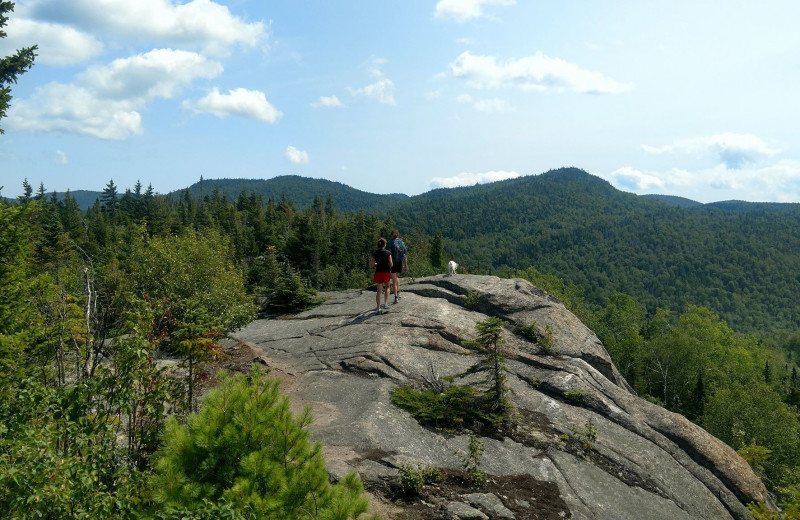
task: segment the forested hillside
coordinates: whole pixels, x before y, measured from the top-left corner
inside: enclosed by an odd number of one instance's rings
[[[408,199],[408,195],[398,194],[379,195],[361,191],[341,183],[327,180],[306,178],[293,175],[287,175],[266,179],[225,179],[201,180],[187,188],[192,197],[201,198],[207,195],[219,197],[223,195],[230,199],[235,199],[244,192],[248,194],[256,194],[264,200],[273,199],[277,201],[284,199],[292,202],[297,208],[304,209],[310,206],[316,198],[334,201],[337,209],[344,212],[375,211],[388,201],[399,201]],[[177,192],[172,195],[180,196],[181,192]]]
[[[537,175],[472,187],[435,190],[396,205],[390,213],[403,228],[421,227],[428,235],[440,230],[445,240],[447,252],[463,266],[479,272],[501,272],[503,265],[517,270],[533,266],[543,272],[553,274],[580,287],[589,303],[603,305],[616,291],[632,295],[652,313],[658,306],[681,313],[689,303],[708,307],[721,315],[735,331],[747,332],[794,331],[800,324],[800,233],[800,204],[727,204],[680,207],[657,200],[618,191],[604,180],[577,169],[560,169]]]
[[[800,350],[799,336],[785,336],[768,348],[759,338],[774,324],[794,320],[795,302],[776,298],[798,280],[792,278],[797,243],[794,206],[769,212],[680,207],[619,192],[603,181],[578,170],[561,170],[536,177],[455,190],[436,190],[390,209],[392,216],[338,210],[334,197],[316,197],[303,210],[284,198],[277,200],[240,190],[234,199],[215,189],[201,197],[160,195],[140,185],[121,194],[110,181],[91,208],[82,212],[73,196],[29,192],[11,203],[0,203],[0,397],[0,486],[16,486],[10,500],[35,495],[46,507],[79,507],[98,518],[126,517],[129,503],[117,499],[134,495],[156,509],[163,497],[142,484],[159,477],[157,446],[170,440],[163,413],[184,417],[197,408],[195,385],[208,376],[203,370],[221,357],[218,339],[259,312],[281,314],[317,304],[317,291],[370,285],[369,257],[378,241],[400,222],[411,259],[411,276],[444,273],[448,250],[467,269],[525,278],[557,296],[600,336],[619,369],[638,393],[694,420],[741,452],[786,503],[798,503],[800,432],[797,413],[800,391],[796,360]],[[768,322],[758,335],[744,336],[734,332],[749,315],[746,301],[766,301],[783,321]],[[696,306],[705,294],[742,298],[739,319],[728,324],[713,306]],[[32,477],[64,464],[75,477],[58,481],[59,489]],[[155,359],[166,354],[176,357],[182,369],[177,379],[158,370]],[[0,510],[21,511],[22,502],[0,502]],[[88,499],[83,484],[101,490]],[[674,312],[647,309],[681,304]],[[51,425],[42,430],[41,416]],[[103,447],[86,452],[87,444]],[[106,407],[98,417],[97,402]],[[211,409],[207,421],[218,420]]]

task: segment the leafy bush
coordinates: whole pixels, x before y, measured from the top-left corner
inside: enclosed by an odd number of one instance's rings
[[[551,325],[547,325],[541,330],[534,322],[517,328],[516,333],[529,341],[536,343],[540,348],[540,353],[544,355],[552,355],[554,342],[553,337],[553,330]]]
[[[564,393],[564,397],[568,400],[573,402],[578,403],[582,402],[585,396],[585,391],[580,389],[572,389]]]
[[[422,491],[425,482],[422,470],[419,467],[410,465],[402,465],[399,471],[399,474],[401,490],[404,494],[411,495],[417,495]]]

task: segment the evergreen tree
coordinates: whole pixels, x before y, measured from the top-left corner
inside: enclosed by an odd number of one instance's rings
[[[0,58],[0,121],[5,117],[12,98],[10,84],[17,84],[17,77],[30,69],[33,65],[36,55],[37,45],[17,50],[15,54]],[[4,38],[8,35],[1,29],[6,26],[8,21],[6,14],[14,10],[14,3],[10,1],[0,1],[0,38]],[[5,133],[0,126],[0,134]]]
[[[23,195],[18,197],[18,201],[22,204],[28,204],[31,200],[33,191],[31,186],[26,178],[22,182],[23,190]]]
[[[476,341],[465,342],[465,346],[479,349],[481,359],[466,371],[463,375],[478,374],[484,374],[482,383],[486,388],[484,405],[486,413],[485,418],[495,426],[501,426],[510,419],[511,402],[508,398],[509,390],[506,383],[506,374],[507,370],[504,349],[505,341],[502,337],[502,331],[507,322],[495,317],[490,317],[485,320],[477,323],[475,327],[477,334]]]
[[[111,220],[115,221],[119,204],[119,200],[117,188],[112,178],[102,192],[100,200],[102,204],[101,207],[102,211],[109,215]]]
[[[268,518],[276,520],[313,519],[344,520],[357,517],[369,508],[357,474],[351,473],[335,486],[329,483],[320,444],[311,442],[307,428],[313,421],[308,407],[296,418],[291,414],[288,399],[280,393],[277,380],[269,377],[255,365],[249,378],[220,374],[218,387],[211,391],[205,399],[199,414],[189,416],[185,425],[171,418],[166,427],[164,446],[155,465],[157,472],[153,485],[157,500],[161,504],[191,512],[205,501],[229,504],[233,510],[248,514],[248,518]]]

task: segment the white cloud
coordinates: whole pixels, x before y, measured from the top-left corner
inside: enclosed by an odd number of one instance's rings
[[[358,88],[349,88],[347,89],[353,96],[364,96],[375,100],[381,103],[396,106],[396,101],[394,95],[395,88],[394,84],[390,79],[386,78],[381,68],[388,60],[383,58],[371,57],[366,63],[369,73],[372,77],[377,78],[377,81],[364,87]]]
[[[479,183],[484,183],[520,177],[519,173],[512,171],[488,171],[490,172],[476,173],[462,172],[455,176],[451,177],[434,177],[429,182],[429,186],[433,188],[439,187],[446,188],[451,188],[461,186],[470,186]]]
[[[486,88],[517,87],[524,91],[567,91],[598,94],[605,93],[618,93],[626,91],[629,87],[599,73],[582,69],[576,65],[557,58],[551,58],[540,53],[519,59],[512,59],[500,64],[495,57],[474,55],[467,51],[459,55],[450,66],[451,73],[456,77],[465,79],[470,86],[481,89]]]
[[[670,145],[655,147],[647,145],[641,146],[645,151],[652,154],[676,153],[685,154],[703,154],[712,153],[716,155],[723,164],[729,168],[740,168],[749,163],[756,162],[761,159],[777,154],[779,150],[770,148],[766,143],[756,136],[752,134],[723,133],[717,135],[681,140],[677,141]]]
[[[626,189],[649,192],[663,188],[665,184],[663,180],[656,176],[644,173],[631,167],[622,167],[608,174],[610,179],[616,185]]]
[[[86,88],[70,84],[51,83],[37,89],[29,99],[16,99],[9,111],[7,123],[9,128],[21,131],[65,133],[85,135],[103,139],[124,140],[135,134],[141,133],[141,115],[133,108],[138,104],[127,100],[119,101],[99,98],[95,93]]]
[[[457,103],[468,104],[473,102],[473,98],[471,95],[467,94],[460,94],[456,99]]]
[[[221,118],[232,116],[258,120],[270,123],[276,123],[282,113],[269,103],[263,92],[241,88],[229,90],[227,94],[221,93],[216,87],[204,97],[196,101],[184,101],[181,106],[185,109],[189,109],[197,113],[209,113]]]
[[[496,5],[509,6],[515,4],[515,0],[441,0],[436,4],[434,16],[438,18],[452,18],[460,22],[482,17],[484,15],[482,5]]]
[[[686,197],[701,202],[712,202],[724,200],[742,200],[772,202],[800,202],[800,161],[790,160],[782,160],[772,164],[754,168],[729,169],[723,163],[709,169],[689,170],[675,168],[664,171],[642,171],[629,167],[621,168],[604,176],[613,184],[621,189],[629,190],[639,193],[653,193],[668,194]]]
[[[72,26],[91,34],[100,34],[136,41],[143,41],[155,38],[161,41],[202,49],[206,53],[218,56],[226,55],[235,44],[254,46],[266,36],[266,29],[263,22],[248,23],[231,14],[227,6],[208,0],[195,0],[185,3],[177,3],[172,0],[58,0],[29,0],[25,11],[29,16],[54,23]]]
[[[56,162],[59,164],[64,165],[68,163],[68,160],[66,154],[61,150],[57,150],[56,153]]]
[[[440,90],[434,90],[436,91],[432,91],[426,92],[424,93],[424,97],[429,100],[433,100],[441,98],[441,94],[442,94]]]
[[[10,55],[17,49],[34,45],[38,45],[36,64],[60,66],[70,65],[82,62],[102,52],[103,44],[92,36],[63,25],[45,23],[23,18],[11,17],[7,27],[7,38],[0,40],[0,55]]]
[[[26,99],[16,99],[9,112],[8,122],[9,128],[28,131],[72,133],[106,139],[122,140],[142,132],[140,110],[157,98],[173,98],[187,85],[198,78],[213,78],[222,72],[222,65],[195,53],[165,49],[158,49],[129,58],[116,60],[107,66],[92,67],[77,77],[77,84],[50,83],[35,90],[32,96]]]
[[[146,53],[115,60],[110,65],[91,67],[77,77],[102,97],[121,99],[139,98],[149,101],[157,97],[172,98],[184,87],[199,78],[211,79],[223,72],[222,65],[199,54],[182,50],[162,49],[155,49]]]
[[[295,164],[305,164],[309,162],[309,157],[307,152],[299,150],[293,146],[288,146],[285,155],[287,159],[291,162]]]
[[[393,83],[390,79],[383,78],[374,83],[358,89],[349,89],[353,95],[361,95],[378,101],[381,103],[396,106],[396,101],[394,95],[395,88]]]
[[[346,106],[339,100],[337,96],[333,95],[334,96],[321,96],[317,102],[313,102],[311,106],[317,108],[321,107],[338,108],[342,108]]]

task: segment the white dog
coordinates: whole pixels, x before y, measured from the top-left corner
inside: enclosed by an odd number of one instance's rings
[[[458,264],[454,261],[452,260],[448,262],[449,275],[453,276],[452,275],[456,274],[456,270],[458,266]]]

